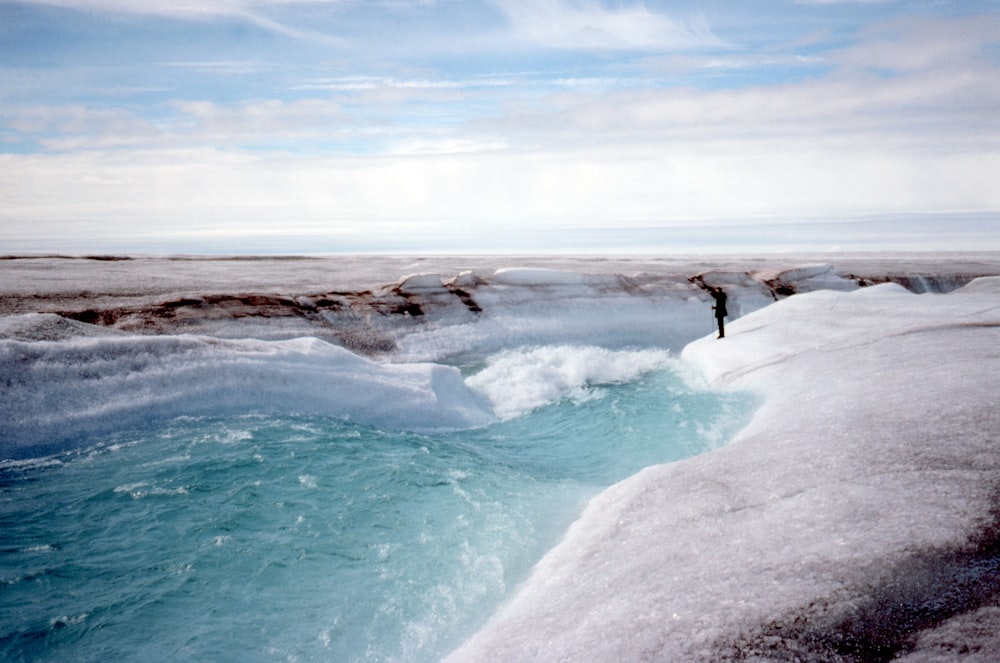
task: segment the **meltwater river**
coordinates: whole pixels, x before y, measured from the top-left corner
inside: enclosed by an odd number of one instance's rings
[[[403,432],[316,415],[237,414],[167,417],[105,434],[54,455],[5,461],[0,467],[0,658],[13,661],[202,660],[430,661],[440,658],[482,624],[599,490],[649,465],[688,457],[724,443],[746,421],[755,404],[749,395],[712,393],[691,384],[662,353],[609,352],[564,346],[507,352],[490,367],[480,363],[462,368],[467,379],[500,401],[523,402],[526,389],[546,403],[472,429],[427,433]],[[574,358],[593,364],[629,363],[633,378],[600,385],[582,375],[573,384]],[[512,374],[524,376],[524,366],[536,366],[535,375],[507,384]]]

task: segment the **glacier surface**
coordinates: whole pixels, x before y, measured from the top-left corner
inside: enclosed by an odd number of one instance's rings
[[[657,364],[673,351],[691,376],[716,388],[757,392],[762,407],[729,445],[686,461],[650,467],[599,494],[495,616],[449,656],[451,661],[715,661],[738,660],[873,661],[995,660],[1000,642],[1000,264],[997,254],[739,257],[663,259],[545,257],[220,259],[138,257],[125,260],[43,257],[4,260],[0,268],[0,373],[5,381],[0,447],[16,456],[38,453],[62,431],[113,426],[148,415],[151,402],[171,416],[228,398],[234,409],[262,403],[254,385],[278,383],[284,400],[361,421],[426,428],[475,426],[566,393],[598,367]],[[528,376],[516,371],[540,344],[588,348],[578,357],[557,359],[584,377],[550,376],[543,362]],[[727,339],[715,340],[706,286],[723,286],[731,297]],[[540,389],[505,411],[490,389],[528,380]],[[471,383],[456,369],[470,353],[502,353]],[[519,362],[503,363],[507,349],[517,350]]]
[[[728,446],[686,461],[649,468],[598,495],[562,540],[536,567],[531,577],[494,619],[447,660],[454,661],[663,661],[787,660],[826,661],[904,660],[909,661],[995,660],[1000,648],[1000,366],[1000,281],[984,278],[950,294],[914,294],[893,283],[849,292],[819,291],[792,297],[734,321],[726,340],[703,338],[685,347],[681,359],[697,367],[715,386],[758,391],[764,403],[748,425]]]

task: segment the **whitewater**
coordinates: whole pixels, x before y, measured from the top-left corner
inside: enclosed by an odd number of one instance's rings
[[[6,660],[305,660],[400,661],[705,660],[949,660],[955,653],[990,661],[1000,646],[1000,545],[997,536],[1000,261],[995,254],[687,259],[538,257],[245,259],[15,256],[0,264],[0,524],[0,652]],[[715,339],[707,286],[726,288],[731,316],[725,340]]]

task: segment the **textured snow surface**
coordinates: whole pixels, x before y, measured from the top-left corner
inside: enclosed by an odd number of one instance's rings
[[[946,661],[963,651],[969,660],[995,660],[1000,650],[1000,547],[998,541],[1000,462],[1000,292],[994,278],[946,295],[915,295],[892,283],[850,292],[817,291],[792,297],[733,322],[724,341],[707,337],[686,346],[681,358],[697,367],[714,385],[760,392],[764,405],[731,445],[691,460],[649,468],[597,496],[561,542],[539,564],[515,597],[486,627],[451,656],[451,661],[696,661],[751,660],[869,661],[904,656],[910,661]]]

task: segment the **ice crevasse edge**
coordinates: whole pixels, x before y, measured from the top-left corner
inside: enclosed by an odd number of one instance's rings
[[[0,316],[0,372],[4,380],[4,407],[0,413],[0,458],[24,458],[69,449],[93,437],[178,416],[221,415],[245,412],[319,414],[394,429],[425,431],[476,427],[558,399],[580,384],[626,380],[664,364],[664,344],[679,346],[712,325],[701,288],[683,279],[630,277],[535,268],[507,268],[482,276],[466,270],[448,281],[437,274],[413,274],[373,294],[344,295],[342,304],[312,310],[308,319],[258,307],[248,317],[227,317],[201,297],[188,295],[160,306],[135,296],[109,297],[97,313],[85,296],[72,296],[56,305],[79,310]],[[543,356],[522,356],[505,366],[503,358],[481,374],[464,381],[458,370],[439,361],[463,353],[483,354],[533,345],[560,345]],[[374,360],[310,335],[338,333],[348,328],[350,338],[382,337],[392,350]],[[537,373],[527,379],[516,367],[518,360],[538,365],[554,360],[560,370],[580,373],[561,385],[563,375],[550,380]],[[749,309],[770,301],[755,287],[742,290],[737,305]],[[473,293],[479,314],[455,297],[455,288]],[[420,310],[420,316],[372,314],[387,307]],[[67,316],[106,321],[104,327]]]
[[[838,661],[883,660],[946,661],[961,651],[983,662],[1000,651],[1000,545],[998,529],[1000,399],[1000,278],[981,278],[949,295],[915,295],[892,283],[851,292],[818,291],[789,298],[733,322],[727,340],[702,339],[685,347],[681,358],[698,366],[716,387],[757,390],[764,398],[761,408],[730,445],[691,460],[649,468],[598,495],[558,545],[543,558],[510,602],[479,632],[451,655],[448,661],[777,660]]]

